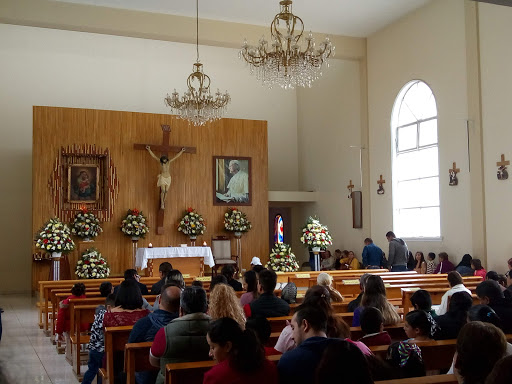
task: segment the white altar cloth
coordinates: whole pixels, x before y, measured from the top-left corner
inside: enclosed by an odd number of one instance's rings
[[[204,257],[204,263],[212,268],[215,264],[212,252],[210,247],[198,246],[200,247],[164,247],[142,248],[137,248],[135,266],[143,269],[147,268],[147,263],[148,259],[161,258],[193,257]]]

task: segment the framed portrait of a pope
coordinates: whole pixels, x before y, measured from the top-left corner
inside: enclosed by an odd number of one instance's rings
[[[213,156],[213,174],[214,192],[213,201],[214,205],[224,205],[231,206],[244,205],[248,206],[252,205],[251,192],[251,158],[247,157],[221,156]]]

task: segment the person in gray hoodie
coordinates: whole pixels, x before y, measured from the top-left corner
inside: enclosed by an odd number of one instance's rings
[[[178,286],[168,284],[162,287],[162,292],[159,298],[159,308],[145,317],[140,319],[135,323],[129,336],[128,343],[135,343],[153,341],[158,330],[165,326],[173,320],[179,317],[180,300],[181,290]],[[143,372],[136,372],[136,381],[140,384],[151,384],[155,383],[158,371],[145,371]]]
[[[392,272],[398,272],[407,271],[408,248],[404,240],[397,238],[393,232],[390,231],[386,233],[386,237],[389,243],[388,264]]]

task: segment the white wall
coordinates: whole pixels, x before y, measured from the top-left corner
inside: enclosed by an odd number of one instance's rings
[[[348,192],[347,187],[351,178],[357,190],[360,190],[359,161],[359,150],[350,148],[351,145],[361,146],[361,86],[359,62],[351,61],[333,60],[329,68],[323,70],[323,76],[309,89],[298,89],[297,94],[300,190],[317,191],[319,196],[318,203],[303,205],[301,227],[309,215],[317,215],[322,223],[328,226],[333,238],[333,248],[353,249],[360,258],[363,240],[368,231],[369,223],[364,221],[364,229],[352,229],[352,201],[347,198]],[[307,252],[303,247],[302,253],[297,250],[296,255],[302,255],[303,260],[308,259]]]
[[[512,195],[512,168],[508,166],[510,176],[508,180],[502,181],[497,180],[496,173],[497,169],[496,162],[500,160],[501,154],[505,154],[507,161],[512,159],[512,138],[510,105],[512,98],[512,73],[510,65],[512,61],[512,47],[509,40],[512,35],[512,8],[508,7],[485,4],[480,4],[479,9],[480,41],[481,89],[483,143],[484,155],[484,169],[487,239],[488,268],[493,270],[502,271],[506,269],[506,262],[512,255],[512,241],[510,236],[512,225],[512,205],[510,199]]]
[[[195,55],[195,46],[183,44],[141,39],[0,24],[0,90],[1,167],[0,177],[4,182],[0,193],[2,204],[2,217],[0,231],[4,238],[2,249],[0,276],[0,292],[28,291],[30,287],[31,265],[31,218],[32,105],[40,105],[160,113],[170,113],[163,101],[164,96],[175,88],[181,93],[185,90],[187,76],[191,73]],[[277,89],[269,90],[262,87],[238,58],[237,50],[225,48],[199,47],[205,72],[212,78],[212,89],[228,90],[232,98],[226,117],[267,120],[269,133],[269,190],[296,190],[298,186],[296,92]]]
[[[369,123],[370,139],[370,179],[373,184],[380,174],[387,180],[385,195],[380,196],[371,190],[371,233],[375,242],[382,245],[387,254],[384,235],[388,230],[392,230],[391,141],[390,119],[396,96],[404,85],[411,80],[418,79],[425,81],[432,89],[436,98],[438,109],[441,223],[441,242],[407,241],[412,251],[434,252],[445,251],[456,261],[465,253],[473,254],[472,240],[470,191],[466,132],[467,106],[465,17],[463,0],[435,0],[424,7],[369,37],[367,42]],[[452,167],[453,161],[461,170],[458,187],[448,187],[448,169]]]

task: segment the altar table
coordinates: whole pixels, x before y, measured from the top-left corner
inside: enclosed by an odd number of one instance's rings
[[[199,246],[201,247],[164,247],[142,248],[137,249],[135,266],[141,269],[149,268],[149,276],[153,276],[153,265],[158,267],[160,263],[166,261],[171,263],[174,269],[178,269],[184,274],[189,274],[192,276],[203,276],[204,264],[213,267],[215,264],[212,252],[210,247]]]

